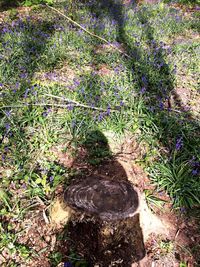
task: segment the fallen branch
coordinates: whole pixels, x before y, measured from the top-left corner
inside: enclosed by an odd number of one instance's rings
[[[104,38],[97,35],[92,32],[91,32],[82,26],[78,23],[67,16],[55,8],[50,6],[46,4],[45,6],[46,6],[51,9],[58,13],[69,21],[73,24],[80,28],[81,29],[88,34],[108,44],[108,45],[116,50],[122,54],[126,56],[126,57],[131,59],[132,57],[130,56],[126,53],[114,45],[112,44]]]
[[[77,101],[62,97],[57,96],[50,94],[44,94],[45,96],[49,96],[53,98],[62,100],[67,102],[70,103],[75,104],[73,105],[85,108],[88,108],[101,111],[105,111],[105,112],[108,110],[101,108],[95,107],[88,105],[83,104],[78,102]],[[119,111],[117,109],[110,109],[110,113],[111,112]]]
[[[69,104],[62,104],[46,103],[42,103],[34,104],[32,103],[28,104],[26,103],[22,105],[18,105],[4,106],[0,107],[0,109],[13,108],[22,108],[30,106],[48,106],[64,108],[69,108],[73,105]],[[107,109],[104,109],[87,105],[82,104],[75,101],[65,99],[65,101],[69,101],[68,102],[73,104],[74,106],[72,107],[81,107],[95,110],[100,111],[107,112]],[[110,108],[110,112],[115,112],[119,110],[111,110]],[[61,97],[51,96],[57,98],[62,99]]]

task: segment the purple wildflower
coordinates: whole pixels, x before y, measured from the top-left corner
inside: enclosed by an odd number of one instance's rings
[[[11,116],[11,111],[9,110],[7,111],[6,109],[5,113],[8,118]]]
[[[85,90],[83,86],[80,90],[81,95],[82,94],[85,94]]]
[[[149,109],[152,113],[153,112],[155,111],[155,108],[152,106],[150,106]]]
[[[143,86],[140,91],[141,94],[145,93],[146,89],[144,86]]]
[[[119,106],[115,106],[115,109],[119,111],[121,110],[121,107]]]
[[[48,115],[48,113],[46,112],[44,112],[42,113],[43,117],[47,117]]]
[[[76,124],[76,121],[74,120],[72,120],[71,125],[72,128],[75,128]]]
[[[109,116],[111,111],[110,112],[111,109],[109,105],[108,105],[107,109],[106,114],[107,115]]]
[[[183,111],[187,112],[188,111],[190,110],[190,107],[188,106],[183,106]]]
[[[2,30],[3,33],[5,33],[9,32],[9,29],[6,27],[5,26]]]
[[[194,176],[198,174],[198,170],[197,169],[193,169],[195,170],[192,170],[192,175],[194,175]]]
[[[142,83],[145,85],[147,85],[147,79],[143,74],[142,79]]]
[[[6,132],[7,133],[8,133],[10,129],[10,124],[8,123],[5,124]]]
[[[101,112],[98,117],[98,121],[102,121],[103,119],[103,114]]]
[[[24,189],[28,188],[27,187],[27,186],[24,182],[22,185],[23,190]]]
[[[52,110],[53,109],[49,108],[44,112],[43,113],[43,117],[49,116],[48,115]]]
[[[50,183],[52,183],[54,179],[53,175],[52,177],[51,175],[49,178]]]
[[[6,146],[4,149],[5,154],[7,154],[9,152],[9,148]]]
[[[164,105],[162,101],[160,101],[159,103],[159,107],[162,111],[164,109]]]
[[[74,106],[71,104],[70,103],[67,107],[68,110],[71,111],[73,110]]]
[[[73,266],[71,262],[64,262],[64,267],[73,267]]]
[[[20,76],[20,78],[24,79],[27,78],[27,73],[21,73]]]
[[[124,102],[122,101],[120,101],[120,107],[124,106]]]
[[[98,94],[95,98],[95,102],[98,102],[100,100],[100,96]]]
[[[25,91],[24,96],[24,98],[27,98],[28,93],[30,89],[28,87]]]
[[[115,95],[118,99],[119,97],[119,93],[115,91],[114,92],[114,97]]]
[[[74,79],[74,84],[75,86],[79,86],[80,85],[80,81],[76,79]]]
[[[180,137],[176,140],[176,149],[177,151],[181,149],[183,145],[183,139],[184,138]]]

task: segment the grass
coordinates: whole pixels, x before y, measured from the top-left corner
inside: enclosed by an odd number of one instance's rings
[[[30,201],[35,196],[39,196],[49,203],[56,186],[68,177],[69,170],[64,169],[51,159],[50,148],[59,143],[71,141],[77,146],[83,144],[89,132],[97,130],[104,131],[110,130],[120,135],[128,131],[147,143],[149,148],[145,157],[140,163],[146,170],[157,188],[166,190],[173,202],[175,208],[193,208],[200,204],[199,194],[200,182],[199,134],[200,126],[197,114],[187,110],[187,105],[176,99],[173,109],[166,104],[175,94],[176,87],[184,84],[191,92],[198,93],[198,79],[199,67],[198,63],[199,39],[189,39],[199,34],[198,16],[195,12],[188,17],[176,9],[162,3],[155,5],[145,5],[134,7],[126,7],[110,1],[99,1],[95,4],[78,2],[75,8],[65,2],[60,1],[56,6],[68,14],[70,12],[75,20],[83,26],[117,45],[123,44],[123,48],[132,58],[128,58],[116,51],[103,49],[98,54],[97,50],[101,44],[99,40],[92,37],[70,24],[47,8],[34,8],[31,16],[16,20],[16,14],[5,21],[1,27],[0,42],[0,128],[1,179],[0,215],[12,218],[18,218],[23,210],[23,200]],[[102,108],[106,111],[78,107],[72,103],[50,97],[47,94],[71,99],[92,107]],[[99,164],[99,157],[109,156],[97,148],[93,153],[94,159],[92,163]],[[15,192],[9,189],[14,184],[17,190],[23,188],[22,194],[17,197],[17,207]],[[11,231],[3,225],[1,230],[9,236]],[[108,74],[100,74],[102,67],[106,68]],[[59,78],[67,73],[64,82]],[[65,108],[57,106],[65,104]],[[4,236],[0,243],[4,244]],[[75,9],[68,11],[68,7]]]

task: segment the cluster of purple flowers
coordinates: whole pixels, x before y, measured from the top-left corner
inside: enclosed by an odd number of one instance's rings
[[[32,85],[25,90],[23,97],[26,99],[28,96],[29,95],[37,96],[37,91],[39,87],[39,85],[35,84],[36,85]]]
[[[51,108],[47,108],[43,113],[43,115],[42,113],[43,117],[47,117],[49,114],[50,112],[51,114],[52,110]]]
[[[183,137],[181,136],[177,138],[176,141],[175,149],[178,151],[183,147]]]
[[[68,261],[69,262],[64,262],[64,267],[73,267],[72,263]]]
[[[191,161],[190,159],[190,165],[192,168],[192,175],[194,176],[198,176],[200,173],[200,161],[198,160],[194,157],[193,157]]]
[[[9,147],[7,146],[5,146],[2,154],[1,155],[2,160],[3,162],[7,159],[8,161],[8,155],[10,151]]]

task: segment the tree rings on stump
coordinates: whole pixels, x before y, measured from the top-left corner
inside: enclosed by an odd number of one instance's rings
[[[127,181],[118,181],[107,179],[93,177],[89,177],[73,185],[69,186],[65,192],[64,197],[64,202],[73,208],[91,215],[95,215],[106,221],[123,219],[125,218],[134,216],[134,215],[137,210],[139,205],[138,194],[131,184]]]

